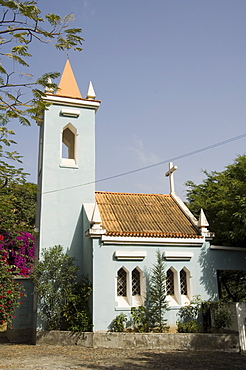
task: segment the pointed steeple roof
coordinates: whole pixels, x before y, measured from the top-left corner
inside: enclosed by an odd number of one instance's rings
[[[56,93],[57,95],[72,98],[78,98],[82,99],[82,97],[77,84],[72,68],[70,64],[69,59],[67,59],[63,72],[61,76],[60,82],[58,87],[59,89]]]

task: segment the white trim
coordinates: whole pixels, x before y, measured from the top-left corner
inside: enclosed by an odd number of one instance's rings
[[[61,112],[61,115],[65,116],[74,117],[78,117],[80,114],[80,110],[78,109],[61,109],[60,114]]]
[[[147,252],[145,251],[115,251],[115,253],[114,254],[117,260],[142,260],[147,256]]]
[[[186,247],[191,245],[195,247],[201,247],[205,241],[204,237],[199,239],[187,238],[169,238],[147,237],[130,237],[110,236],[102,235],[102,241],[106,244],[125,244],[123,245],[129,244],[133,244],[139,245],[141,244],[148,245],[152,244],[157,245],[173,245],[182,246]]]
[[[193,224],[193,225],[197,227],[198,223],[197,219],[195,217],[184,203],[180,197],[174,192],[172,193],[171,194],[172,197],[180,207],[185,214],[188,218]]]
[[[85,232],[85,235],[90,238],[96,237],[97,238],[101,238],[104,233],[105,235],[106,231],[106,230],[101,228],[97,229],[90,228],[90,229]]]
[[[183,252],[169,251],[165,251],[163,254],[165,259],[168,260],[177,260],[188,261],[193,257],[193,253],[191,252]]]
[[[77,166],[76,161],[75,159],[65,158],[61,158],[60,163],[60,167],[67,167],[78,168],[78,164]]]
[[[77,99],[65,97],[58,96],[54,94],[55,95],[46,95],[43,99],[49,102],[58,103],[65,105],[80,107],[85,108],[92,108],[96,110],[100,107],[100,101],[89,100],[81,99]]]
[[[246,248],[240,247],[219,246],[215,245],[210,245],[210,249],[215,250],[221,250],[234,251],[238,251],[245,252],[246,254]]]

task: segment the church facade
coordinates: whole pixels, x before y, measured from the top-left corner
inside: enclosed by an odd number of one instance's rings
[[[171,328],[175,327],[179,308],[190,301],[194,295],[200,295],[203,300],[218,299],[217,271],[222,270],[245,270],[245,261],[246,253],[242,250],[211,246],[212,234],[207,230],[208,224],[203,211],[197,221],[174,191],[173,174],[175,168],[171,163],[167,174],[170,180],[170,194],[140,194],[105,192],[95,191],[95,116],[100,104],[90,83],[86,97],[82,98],[69,62],[67,60],[61,79],[58,92],[46,91],[46,100],[51,104],[45,113],[40,130],[38,181],[39,191],[37,225],[39,232],[38,246],[40,255],[43,249],[60,244],[66,253],[76,258],[83,275],[87,275],[92,284],[91,311],[94,331],[109,330],[112,320],[121,312],[130,315],[131,308],[144,304],[146,289],[146,278],[151,268],[156,261],[156,251],[160,251],[165,261],[167,298],[170,308],[166,317]]]

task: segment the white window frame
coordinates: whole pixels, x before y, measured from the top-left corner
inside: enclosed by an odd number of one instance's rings
[[[129,287],[130,289],[129,282],[129,271],[123,266],[122,266],[118,268],[116,274],[116,301],[119,307],[128,307],[130,303],[129,300]],[[118,296],[118,273],[122,268],[126,273],[126,296]]]
[[[191,274],[188,268],[184,266],[179,272],[179,280],[180,298],[180,302],[182,306],[186,304],[190,304],[191,298],[192,298],[191,289]],[[184,270],[186,274],[186,279],[187,291],[187,295],[182,295],[181,293],[180,278],[180,274],[182,270]]]
[[[169,305],[170,306],[178,306],[179,304],[179,288],[178,271],[172,266],[170,266],[167,270],[167,271],[170,270],[173,272],[174,288],[174,295],[167,295],[166,298]]]
[[[60,144],[60,165],[63,167],[77,167],[77,140],[78,133],[77,135],[77,130],[70,122],[62,128]],[[63,132],[67,129],[69,129],[72,133],[74,136],[74,158],[63,158],[62,154],[63,144]]]
[[[146,280],[143,272],[139,266],[135,266],[130,270],[129,270],[124,266],[120,266],[117,270],[116,274],[115,285],[115,292],[117,308],[119,309],[122,308],[126,308],[137,307],[143,305],[145,300],[146,292]],[[122,267],[126,273],[126,283],[127,295],[126,297],[120,296],[117,295],[117,282],[118,272]],[[140,275],[140,295],[132,295],[132,272],[136,269],[137,269]]]
[[[146,283],[144,277],[143,271],[137,266],[131,270],[131,306],[136,307],[144,305],[146,287]],[[135,269],[139,272],[140,276],[139,275],[140,281],[140,295],[133,295],[132,292],[132,273]]]

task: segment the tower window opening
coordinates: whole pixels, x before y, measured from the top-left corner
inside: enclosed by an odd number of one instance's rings
[[[62,158],[73,159],[75,160],[75,135],[68,127],[64,129],[62,135]]]

